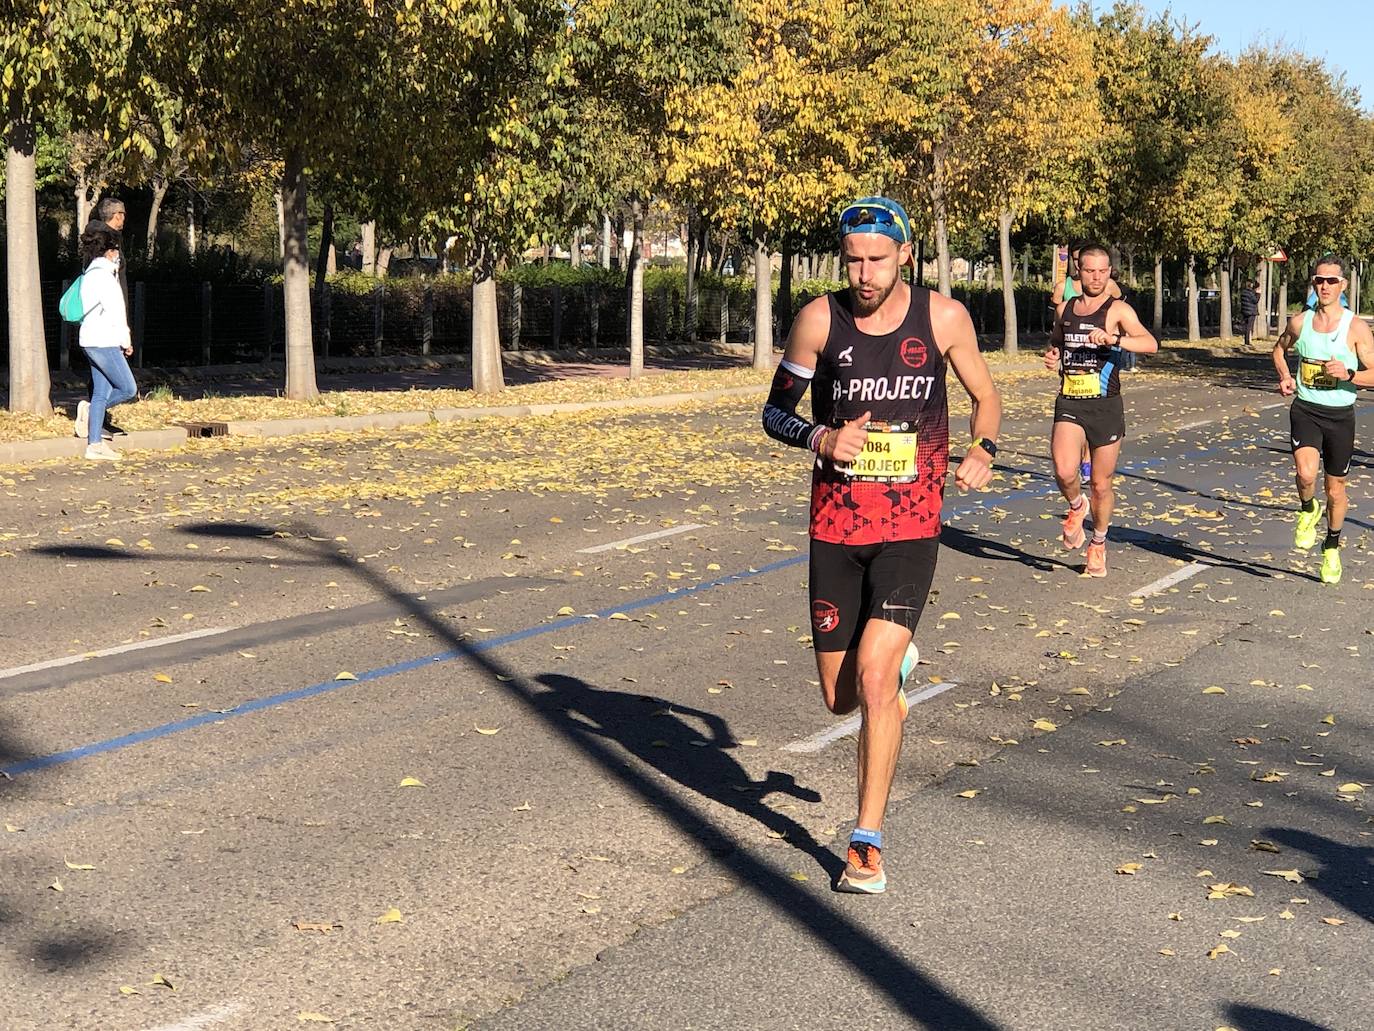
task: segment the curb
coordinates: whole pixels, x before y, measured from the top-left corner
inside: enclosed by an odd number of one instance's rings
[[[237,437],[274,438],[309,434],[370,429],[385,429],[495,417],[513,418],[604,410],[618,410],[668,407],[691,402],[707,402],[726,398],[764,394],[769,388],[766,383],[750,386],[720,388],[692,393],[680,393],[589,401],[424,410],[363,415],[274,420],[227,422],[228,436]],[[86,444],[77,438],[63,437],[0,444],[0,465],[14,465],[60,458],[82,458]],[[166,429],[131,432],[120,441],[120,449],[132,451],[159,451],[174,450],[187,444],[188,436],[186,429],[175,427]]]
[[[87,442],[74,437],[63,437],[0,444],[0,465],[25,463],[60,458],[83,458]],[[172,450],[186,444],[188,434],[184,428],[173,428],[131,432],[117,442],[120,451],[155,451]]]
[[[761,394],[769,390],[766,384],[754,386],[721,388],[693,393],[682,393],[582,402],[569,402],[461,408],[450,408],[360,416],[231,422],[227,423],[229,436],[280,437],[311,433],[330,432],[464,421],[495,417],[513,418],[593,411],[666,407],[691,402],[706,402],[731,397]]]

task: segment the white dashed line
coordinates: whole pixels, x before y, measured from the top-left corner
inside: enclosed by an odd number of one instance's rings
[[[836,741],[858,730],[862,719],[861,715],[856,713],[837,724],[809,737],[784,745],[781,750],[796,753],[810,754],[820,752]],[[958,686],[956,682],[943,682],[927,687],[919,692],[908,695],[908,705],[915,705],[934,697],[954,687]]]
[[[689,523],[664,529],[623,540],[607,543],[578,550],[578,554],[593,554],[628,547],[635,544],[663,538],[703,528],[703,524],[693,524]]]
[[[0,671],[0,680],[16,677],[28,673],[80,663],[91,659],[100,658],[202,638],[223,634],[237,628],[231,627],[201,629],[185,633],[136,642],[11,668]]]
[[[1175,571],[1155,581],[1136,591],[1132,592],[1131,597],[1146,597],[1161,593],[1171,587],[1197,574],[1213,567],[1209,563],[1194,562]]]
[[[171,1024],[159,1025],[146,1031],[198,1031],[224,1022],[244,1011],[247,1006],[242,1002],[232,1002],[208,1009]]]

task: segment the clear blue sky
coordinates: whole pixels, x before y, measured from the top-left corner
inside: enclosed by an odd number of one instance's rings
[[[1347,83],[1360,91],[1363,109],[1374,112],[1374,17],[1367,0],[1348,0],[1335,4],[1307,4],[1281,0],[1142,0],[1142,7],[1155,14],[1169,9],[1175,17],[1198,26],[1203,33],[1214,37],[1216,50],[1235,55],[1253,42],[1285,44],[1310,55],[1324,57],[1330,67],[1344,72]],[[1099,10],[1110,8],[1112,0],[1093,0]]]

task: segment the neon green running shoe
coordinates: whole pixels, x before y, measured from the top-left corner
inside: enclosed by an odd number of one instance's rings
[[[1312,511],[1299,510],[1297,516],[1294,543],[1295,548],[1302,550],[1310,549],[1316,542],[1317,534],[1317,528],[1323,514],[1324,507],[1320,501],[1314,503]]]
[[[1323,548],[1323,556],[1320,571],[1321,581],[1326,584],[1336,584],[1340,582],[1342,574],[1342,565],[1339,553],[1339,547]]]

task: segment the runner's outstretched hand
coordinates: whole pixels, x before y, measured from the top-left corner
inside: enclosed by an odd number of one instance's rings
[[[1294,394],[1295,390],[1295,380],[1290,376],[1285,376],[1280,380],[1278,388],[1281,395],[1286,396],[1290,396]]]
[[[861,416],[847,422],[823,442],[825,449],[832,460],[839,463],[850,463],[862,450],[868,437],[867,426],[871,419],[871,412],[866,412]]]
[[[1046,369],[1053,371],[1057,368],[1060,358],[1060,352],[1058,348],[1052,346],[1044,353],[1043,360]]]

